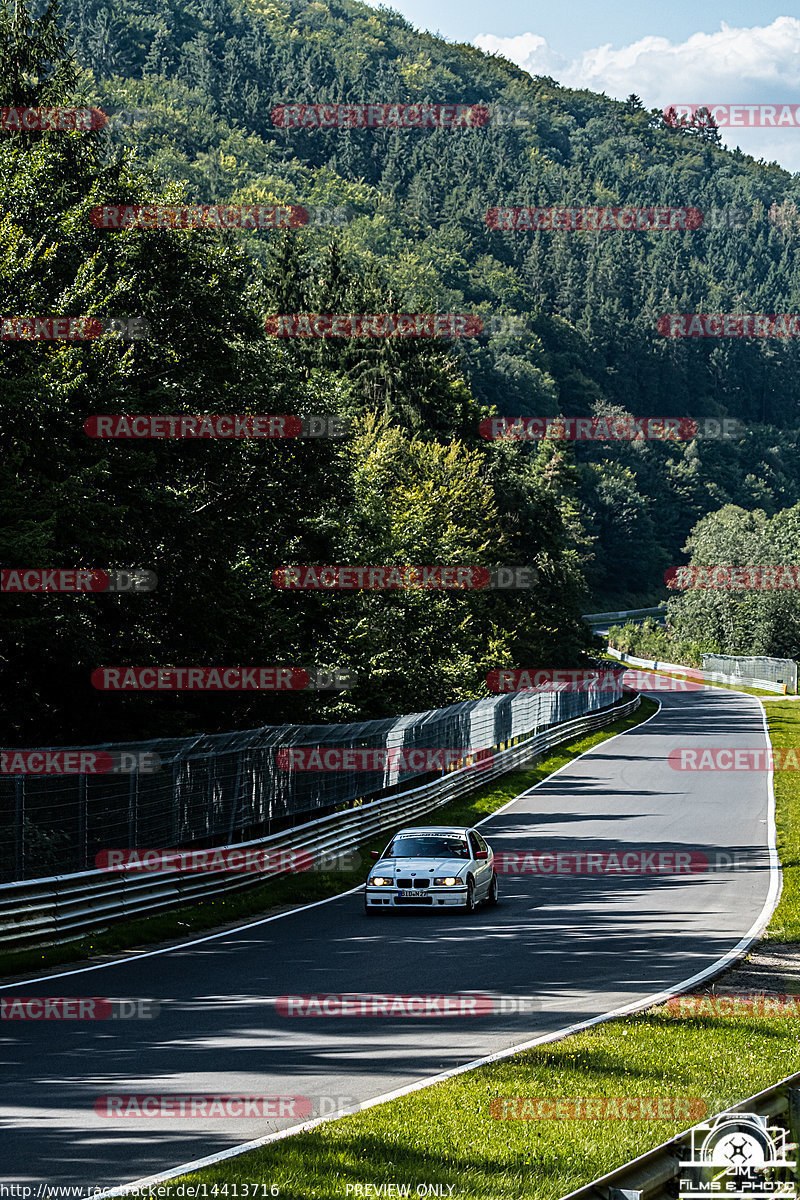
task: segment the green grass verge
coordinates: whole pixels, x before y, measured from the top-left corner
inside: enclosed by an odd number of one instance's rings
[[[776,805],[777,845],[783,873],[783,888],[780,901],[771,921],[766,940],[784,943],[800,943],[800,850],[800,773],[792,770],[778,770],[773,775]],[[766,709],[771,741],[774,747],[789,748],[800,747],[800,704],[784,701],[766,705]]]
[[[703,1102],[712,1114],[800,1069],[800,1018],[797,1014],[739,1015],[731,1017],[679,1016],[662,1006],[626,1019],[618,1019],[339,1120],[173,1181],[159,1194],[173,1196],[178,1185],[205,1185],[207,1196],[233,1194],[233,1185],[277,1186],[282,1200],[337,1200],[378,1194],[379,1185],[409,1185],[412,1197],[418,1184],[444,1184],[442,1193],[463,1200],[554,1200],[624,1163],[695,1123],[698,1117],[662,1121],[577,1119],[502,1120],[491,1117],[491,1103],[502,1097],[574,1098],[591,1097],[684,1097]],[[769,934],[778,941],[800,940],[800,876],[798,865],[800,791],[791,771],[776,774],[779,844],[784,866],[784,892]],[[800,709],[786,702],[767,706],[773,745],[797,745],[800,738]]]
[[[243,921],[336,895],[363,883],[368,868],[370,850],[383,850],[393,831],[387,831],[377,840],[359,848],[363,863],[357,871],[307,872],[282,877],[225,897],[197,901],[189,906],[115,925],[106,931],[58,946],[43,947],[0,953],[0,979],[34,971],[156,945],[215,929],[229,923]],[[489,815],[585,750],[646,719],[656,710],[656,704],[644,699],[636,712],[589,736],[570,740],[557,747],[528,769],[513,772],[465,797],[434,810],[437,822],[470,825]]]
[[[661,1009],[627,1020],[618,1020],[491,1065],[262,1148],[175,1180],[165,1194],[172,1197],[178,1184],[205,1184],[207,1197],[235,1184],[241,1197],[243,1184],[277,1186],[281,1200],[343,1200],[357,1195],[352,1186],[361,1185],[361,1196],[378,1196],[380,1184],[410,1185],[411,1197],[422,1182],[451,1186],[456,1200],[555,1200],[695,1123],[697,1119],[651,1121],[618,1119],[502,1120],[491,1116],[491,1104],[502,1097],[573,1098],[596,1097],[682,1097],[702,1101],[711,1114],[800,1068],[797,1015],[752,1019],[683,1018]]]

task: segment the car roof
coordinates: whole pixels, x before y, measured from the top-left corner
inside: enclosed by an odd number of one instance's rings
[[[395,836],[396,837],[408,834],[433,834],[455,836],[463,836],[470,831],[470,827],[460,827],[456,828],[447,826],[420,826],[416,827],[408,827],[400,830]]]

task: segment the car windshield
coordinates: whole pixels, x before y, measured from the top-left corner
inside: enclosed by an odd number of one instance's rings
[[[457,836],[432,836],[405,836],[396,838],[384,857],[414,857],[439,858],[443,857],[470,858],[466,840]]]

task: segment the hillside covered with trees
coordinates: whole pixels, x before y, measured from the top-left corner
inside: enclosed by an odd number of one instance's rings
[[[796,343],[790,339],[668,339],[656,331],[663,312],[800,312],[797,258],[800,183],[781,169],[722,149],[713,130],[671,128],[633,96],[624,104],[528,75],[503,59],[418,33],[398,14],[357,3],[127,0],[111,9],[99,0],[66,0],[58,13],[38,5],[3,10],[0,26],[1,105],[96,104],[113,117],[108,128],[87,134],[4,133],[0,138],[2,312],[145,318],[153,336],[131,343],[111,334],[86,343],[0,342],[4,471],[0,486],[4,565],[152,567],[160,584],[151,596],[3,596],[5,637],[0,662],[8,741],[44,743],[387,715],[483,695],[486,670],[509,665],[575,665],[593,644],[579,612],[664,596],[663,571],[676,562],[696,522],[728,504],[773,515],[800,502]],[[337,695],[102,696],[87,683],[91,668],[114,664],[342,666],[360,675],[357,688]],[[274,589],[270,574],[282,564],[339,562],[533,564],[540,581],[530,592],[288,594]],[[353,421],[354,436],[335,440],[104,443],[86,437],[83,422],[102,413],[336,413]],[[744,429],[736,439],[591,443],[484,441],[478,426],[487,415],[612,416],[738,418]],[[453,312],[523,319],[482,339],[310,341],[267,338],[264,318],[291,312]],[[158,203],[295,204],[337,211],[336,226],[257,231],[98,229],[89,217],[96,205]],[[499,105],[518,112],[469,129],[281,129],[270,116],[277,105],[392,102]],[[707,215],[702,228],[683,232],[505,232],[488,227],[486,212],[499,206],[695,206]]]

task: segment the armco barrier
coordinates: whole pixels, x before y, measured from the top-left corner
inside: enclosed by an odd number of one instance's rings
[[[95,870],[0,885],[0,949],[68,942],[87,932],[101,933],[114,921],[133,918],[260,883],[266,878],[284,873],[286,868],[275,864],[275,868],[253,876],[235,872],[185,873],[175,870],[156,872],[136,870]],[[461,768],[432,783],[325,817],[261,839],[233,844],[226,849],[263,849],[277,852],[302,850],[313,856],[331,855],[353,849],[499,777],[552,746],[617,721],[637,709],[642,699],[638,694],[629,701],[568,721],[494,754],[491,765],[480,770]]]
[[[610,646],[606,648],[610,655],[625,663],[638,667],[669,673],[677,673],[685,675],[693,679],[709,682],[720,682],[752,687],[762,690],[772,691],[782,695],[786,695],[786,685],[759,679],[744,680],[739,676],[734,676],[716,672],[706,672],[679,664],[641,659],[618,651]]]
[[[621,618],[632,617],[661,616],[666,617],[666,607],[661,605],[654,607],[612,612],[582,614],[582,619],[590,623],[594,623],[607,620],[616,620]]]
[[[689,1156],[691,1130],[671,1139],[623,1166],[568,1194],[561,1200],[672,1200],[678,1191],[678,1183],[685,1159]],[[800,1073],[794,1073],[772,1086],[714,1116],[737,1113],[752,1113],[762,1117],[782,1119],[789,1129],[791,1142],[797,1142],[800,1134]],[[790,1196],[790,1192],[758,1192],[754,1181],[752,1194],[764,1196],[771,1194]],[[725,1190],[709,1191],[710,1195],[725,1196]]]

